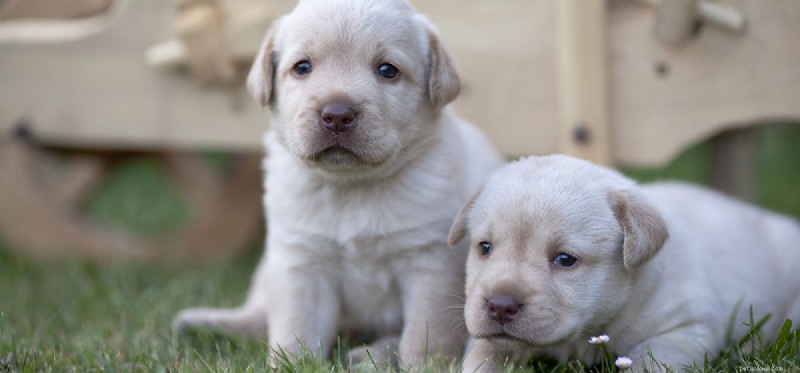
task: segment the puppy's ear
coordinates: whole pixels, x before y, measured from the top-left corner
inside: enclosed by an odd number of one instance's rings
[[[274,97],[274,79],[277,60],[275,49],[275,35],[279,26],[280,20],[275,20],[265,35],[257,55],[248,75],[246,85],[250,94],[256,102],[263,107],[272,101]]]
[[[429,67],[430,71],[428,79],[428,88],[430,101],[435,108],[440,109],[455,99],[459,94],[461,87],[460,79],[454,65],[453,61],[442,43],[439,35],[433,24],[423,17],[420,17],[427,28],[429,43]]]
[[[467,230],[467,216],[478,196],[482,192],[482,187],[477,190],[462,208],[456,217],[450,230],[448,236],[448,246],[453,247],[456,245],[466,236]]]
[[[666,224],[657,210],[641,194],[634,190],[611,192],[611,201],[615,215],[623,230],[623,262],[626,269],[630,271],[644,263],[656,254],[668,237],[668,232]]]

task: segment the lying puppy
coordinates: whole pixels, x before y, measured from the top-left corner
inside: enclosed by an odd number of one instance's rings
[[[490,172],[504,162],[485,137],[446,107],[459,93],[461,83],[434,27],[404,0],[302,0],[291,13],[278,20],[268,32],[248,78],[248,88],[258,102],[271,108],[273,129],[264,136],[267,150],[264,206],[267,212],[268,236],[265,253],[256,272],[245,305],[235,309],[186,309],[174,321],[175,328],[208,327],[228,332],[268,338],[270,346],[296,355],[304,348],[327,355],[340,329],[382,338],[371,356],[377,359],[384,347],[399,341],[399,353],[402,363],[416,363],[437,353],[449,358],[461,357],[466,336],[461,309],[466,253],[449,250],[445,236],[459,209]],[[365,357],[360,349],[355,357]]]
[[[793,220],[698,187],[676,183],[662,183],[640,186],[614,171],[564,155],[522,159],[495,172],[457,217],[448,240],[454,245],[468,233],[471,240],[468,259],[465,314],[468,330],[474,341],[464,360],[464,372],[495,371],[499,362],[544,354],[562,360],[573,358],[595,365],[603,356],[586,341],[593,335],[609,334],[611,350],[633,359],[633,371],[664,370],[651,360],[649,353],[659,362],[676,369],[692,363],[702,364],[705,353],[714,358],[723,347],[727,324],[739,301],[743,302],[736,319],[733,338],[740,339],[747,331],[751,304],[756,318],[772,314],[763,329],[765,339],[774,338],[785,318],[800,319],[800,226]]]

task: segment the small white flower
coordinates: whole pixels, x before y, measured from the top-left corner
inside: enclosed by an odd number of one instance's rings
[[[591,344],[597,345],[598,344],[607,343],[610,341],[610,337],[607,335],[600,335],[598,336],[594,336],[592,337],[587,341]]]
[[[633,362],[630,358],[623,356],[621,356],[616,359],[615,364],[618,368],[623,369],[625,369],[631,366]]]

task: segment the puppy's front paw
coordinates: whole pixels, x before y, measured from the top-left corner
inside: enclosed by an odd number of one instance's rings
[[[462,373],[491,373],[499,371],[495,359],[503,359],[510,355],[505,352],[495,351],[491,343],[482,339],[471,339],[469,346],[462,363]]]
[[[186,309],[178,313],[172,320],[172,329],[178,334],[185,334],[191,330],[196,329],[207,329],[213,327],[214,323],[209,311],[201,308],[193,308],[189,309]]]
[[[361,368],[371,371],[383,367],[398,367],[398,361],[397,352],[399,341],[399,337],[393,336],[391,337],[385,337],[378,340],[371,344],[355,348],[347,352],[344,362],[349,369],[358,371]]]
[[[260,308],[250,307],[248,308],[218,309],[208,308],[194,308],[186,309],[177,314],[172,323],[173,329],[179,334],[185,334],[193,330],[203,329],[207,329],[215,333],[219,333],[227,336],[250,337],[266,341],[267,333],[266,314]]]

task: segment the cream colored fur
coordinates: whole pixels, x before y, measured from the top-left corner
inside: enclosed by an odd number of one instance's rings
[[[634,360],[633,371],[659,371],[649,356],[675,369],[702,362],[706,353],[713,359],[723,347],[727,323],[740,300],[733,337],[736,341],[747,332],[750,306],[757,320],[770,313],[771,317],[762,330],[767,341],[774,338],[784,319],[800,320],[800,226],[792,219],[754,207],[706,189],[679,183],[661,183],[639,186],[618,173],[565,155],[522,159],[495,172],[457,218],[449,237],[453,244],[468,234],[470,245],[468,262],[465,315],[468,329],[474,340],[464,360],[464,372],[494,372],[503,361],[519,361],[534,355],[583,360],[587,364],[597,363],[602,357],[598,348],[586,342],[591,335],[608,334],[611,339],[609,349]],[[511,321],[501,323],[489,316],[487,299],[497,293],[516,297],[521,305]],[[573,266],[560,266],[554,259],[562,252],[579,258]],[[483,241],[491,243],[492,251],[484,257],[478,244]]]
[[[248,79],[248,87],[257,102],[271,107],[273,128],[263,138],[267,151],[264,205],[267,212],[268,235],[265,253],[254,276],[246,304],[236,309],[188,309],[176,316],[175,328],[207,327],[269,339],[269,346],[297,354],[304,344],[310,351],[328,354],[339,330],[382,337],[371,353],[374,358],[392,359],[386,348],[397,342],[401,364],[418,363],[438,353],[450,358],[460,358],[466,336],[461,310],[466,250],[449,250],[445,236],[458,210],[490,171],[502,165],[501,157],[477,129],[459,119],[446,105],[459,94],[459,79],[434,27],[404,0],[303,0],[268,32]],[[346,102],[357,111],[357,126],[336,137],[319,125],[320,110],[330,102]],[[399,69],[396,79],[386,79],[375,72],[386,61]],[[311,62],[312,72],[298,76],[291,68],[302,59]],[[364,348],[352,352],[355,359],[366,357]]]

